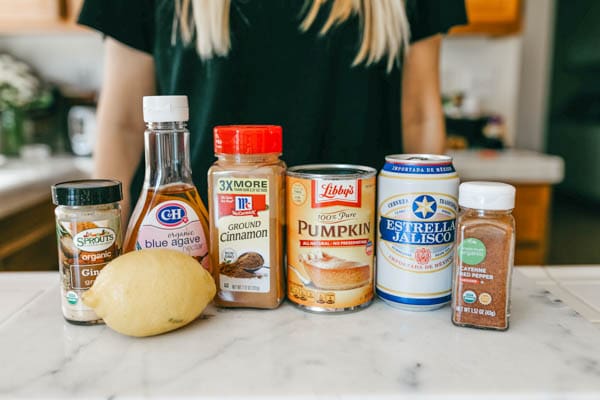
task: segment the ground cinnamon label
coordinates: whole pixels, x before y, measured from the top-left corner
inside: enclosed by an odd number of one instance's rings
[[[461,184],[459,191],[459,203],[461,210],[457,225],[453,295],[452,307],[453,309],[452,320],[455,325],[502,330],[507,329],[510,312],[510,281],[513,263],[515,234],[514,221],[511,212],[514,205],[514,187],[504,184],[489,182],[470,182]]]

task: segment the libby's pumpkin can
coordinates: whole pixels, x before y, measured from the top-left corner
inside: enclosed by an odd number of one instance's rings
[[[286,181],[287,199],[287,257],[288,297],[295,305],[308,311],[321,312],[340,312],[360,309],[370,304],[374,296],[374,254],[376,169],[355,165],[321,164],[288,168]]]

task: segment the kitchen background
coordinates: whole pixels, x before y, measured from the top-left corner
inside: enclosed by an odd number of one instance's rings
[[[443,102],[447,116],[448,146],[463,179],[492,179],[510,182],[517,186],[517,264],[592,264],[600,262],[600,246],[595,245],[600,216],[595,210],[600,203],[600,89],[597,72],[600,68],[599,29],[595,22],[600,16],[600,3],[594,0],[466,0],[471,24],[453,31],[443,42],[441,67]],[[90,153],[94,134],[94,101],[102,82],[103,51],[102,35],[76,26],[75,21],[81,0],[0,0],[0,154],[0,201],[0,269],[56,269],[53,208],[49,200],[49,183],[88,176],[91,171]],[[25,109],[6,106],[7,88],[28,72],[26,68],[15,64],[15,60],[24,61],[47,86]]]

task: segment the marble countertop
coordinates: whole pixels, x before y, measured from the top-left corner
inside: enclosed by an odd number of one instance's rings
[[[524,150],[509,149],[503,150],[487,150],[464,150],[447,152],[453,157],[454,165],[462,181],[469,180],[495,180],[520,184],[533,183],[537,184],[544,183],[553,184],[560,183],[564,176],[564,162],[561,157]]]
[[[600,329],[600,267],[591,265],[579,265],[577,266],[528,267],[519,268],[519,270],[529,278],[533,280],[540,286],[550,291],[555,295],[580,314],[587,320],[593,323]]]
[[[67,156],[59,156],[36,160],[17,158],[8,158],[0,167],[0,219],[50,197],[50,185],[62,181],[87,178],[91,176],[92,166],[91,158]]]
[[[274,311],[207,309],[203,317],[185,328],[160,336],[142,339],[122,336],[103,326],[77,326],[66,323],[60,315],[58,273],[0,273],[0,398],[103,398],[107,399],[160,398],[204,398],[379,399],[568,399],[600,399],[600,329],[561,300],[570,287],[560,276],[540,268],[528,270],[519,267],[513,279],[511,328],[504,333],[455,327],[450,323],[450,308],[421,313],[396,310],[378,301],[365,310],[351,314],[325,315],[304,313],[287,303]],[[600,292],[600,266],[586,269],[581,279],[596,287],[589,295]],[[560,283],[565,292],[553,291]]]

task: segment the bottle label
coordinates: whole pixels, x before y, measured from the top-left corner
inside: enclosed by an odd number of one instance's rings
[[[486,231],[479,228],[466,228],[458,230],[463,235],[459,238],[456,252],[455,281],[455,297],[453,301],[453,319],[455,323],[489,328],[502,329],[508,328],[508,316],[509,294],[508,289],[510,278],[510,247],[506,244],[511,242],[506,234],[499,229]],[[478,237],[468,237],[472,234],[477,234]]]
[[[158,204],[147,213],[139,229],[136,244],[136,250],[158,248],[179,250],[193,257],[198,258],[204,267],[208,269],[209,265],[208,248],[206,237],[200,219],[192,207],[183,201],[175,200],[169,200]]]
[[[452,190],[439,187],[425,191],[391,193],[391,187],[402,191],[402,187],[380,175],[379,210],[379,218],[378,222],[379,234],[377,253],[377,291],[380,297],[395,303],[412,307],[427,307],[447,303],[451,297],[452,275],[457,207],[456,199]]]
[[[269,180],[257,178],[234,178],[229,177],[217,179],[216,202],[217,207],[216,225],[218,232],[219,264],[219,286],[222,291],[267,293],[270,289],[270,238]]]
[[[81,300],[81,295],[92,286],[104,266],[121,253],[120,222],[120,217],[116,215],[111,219],[73,221],[69,220],[57,220],[57,231],[59,247],[59,259],[62,285],[61,286],[63,315],[69,320],[83,322],[95,321],[100,319],[91,308],[87,307]]]

